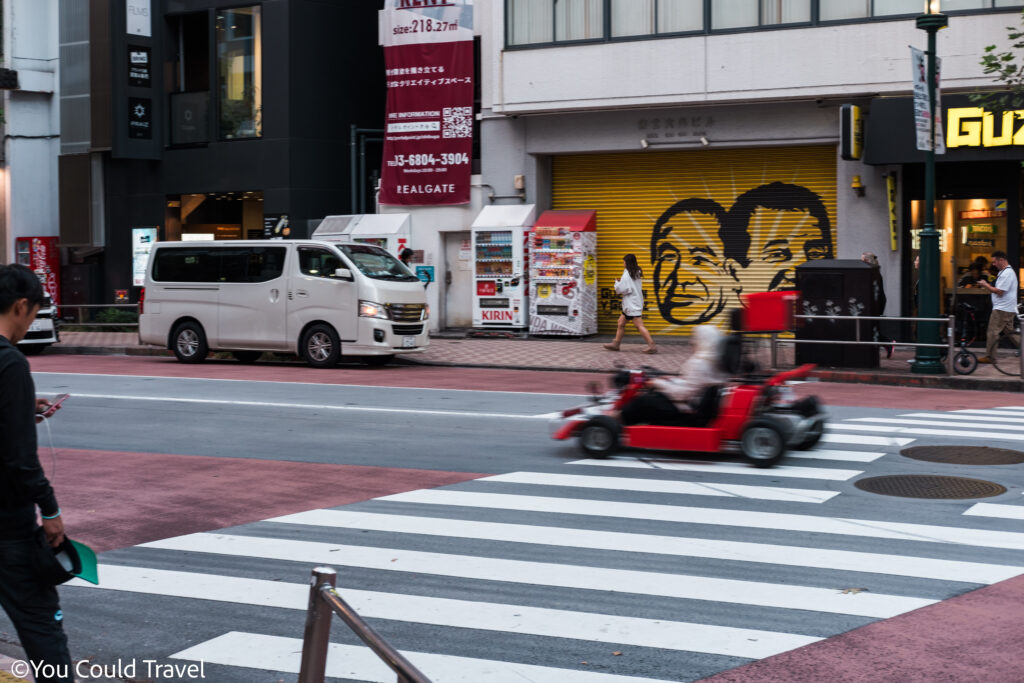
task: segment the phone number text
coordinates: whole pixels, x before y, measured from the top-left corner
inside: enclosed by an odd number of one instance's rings
[[[427,154],[395,155],[392,160],[389,160],[389,165],[402,167],[407,166],[461,165],[469,163],[469,155],[466,153],[443,153],[439,154]]]

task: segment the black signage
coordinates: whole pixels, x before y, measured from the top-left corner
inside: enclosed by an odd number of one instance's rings
[[[128,137],[134,139],[152,139],[152,100],[149,98],[134,98],[130,97],[128,100],[129,109],[128,122]]]
[[[128,81],[130,86],[143,87],[150,87],[151,83],[151,62],[150,58],[151,54],[149,47],[134,46],[128,45]]]
[[[288,215],[284,214],[265,214],[263,221],[263,235],[265,239],[279,239],[288,238],[291,234]]]

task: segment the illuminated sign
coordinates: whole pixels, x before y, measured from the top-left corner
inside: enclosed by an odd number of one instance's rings
[[[981,147],[1024,146],[1024,110],[1007,111],[1000,114],[999,135],[996,134],[996,114],[986,111],[980,107],[948,108],[947,115],[948,122],[947,147]]]
[[[890,243],[891,249],[896,252],[899,248],[899,236],[900,228],[897,211],[897,198],[896,175],[891,173],[886,176],[889,215]]]

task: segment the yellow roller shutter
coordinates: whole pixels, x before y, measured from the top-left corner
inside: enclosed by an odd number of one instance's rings
[[[835,257],[836,153],[833,146],[787,148],[678,151],[583,155],[555,157],[553,165],[553,209],[597,209],[598,229],[599,330],[613,332],[620,308],[612,286],[621,273],[623,254],[634,253],[644,271],[645,323],[654,334],[687,334],[693,325],[709,321],[725,327],[729,310],[740,305],[739,294],[793,288],[794,267],[810,259]]]

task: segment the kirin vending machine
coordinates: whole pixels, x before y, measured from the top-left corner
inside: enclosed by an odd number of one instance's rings
[[[530,234],[530,334],[581,336],[595,334],[597,330],[597,260],[596,211],[550,210],[541,215]]]
[[[489,206],[484,208],[471,226],[474,263],[473,327],[489,329],[520,329],[528,327],[528,267],[526,241],[536,216],[535,205],[516,206]]]

